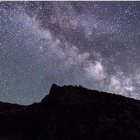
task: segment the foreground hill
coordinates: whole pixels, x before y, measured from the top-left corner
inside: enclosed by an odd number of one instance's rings
[[[40,103],[35,103],[31,105],[27,106],[23,106],[15,104],[4,103],[0,102],[0,140],[140,140],[140,101],[128,98],[118,95],[100,92],[93,90],[89,90],[80,86],[81,87],[66,86],[60,87],[56,85],[52,85],[50,92]]]

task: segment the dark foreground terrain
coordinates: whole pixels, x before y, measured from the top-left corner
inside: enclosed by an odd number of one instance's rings
[[[140,101],[132,99],[117,95],[91,90],[86,89],[80,86],[80,87],[67,86],[61,87],[52,84],[52,87],[49,95],[48,95],[39,103],[35,103],[31,105],[27,106],[22,106],[14,104],[4,103],[0,102],[0,140],[140,140]]]

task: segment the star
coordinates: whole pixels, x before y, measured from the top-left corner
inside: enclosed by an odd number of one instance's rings
[[[140,73],[140,58],[139,54],[140,34],[140,12],[139,8],[140,4],[139,2],[101,2],[97,1],[67,2],[40,1],[28,2],[30,1],[18,2],[14,1],[8,2],[1,1],[0,4],[0,12],[1,16],[0,21],[0,87],[0,100],[6,102],[22,104],[26,105],[31,104],[34,102],[40,102],[44,96],[48,94],[52,84],[65,85],[81,85],[87,88],[107,92],[124,95],[133,98],[140,99],[140,81],[139,77]]]

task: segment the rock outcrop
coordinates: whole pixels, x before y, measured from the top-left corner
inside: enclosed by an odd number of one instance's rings
[[[4,103],[0,102],[0,140],[140,140],[140,101],[118,95],[91,90],[85,88],[81,86],[66,86],[60,87],[56,85],[52,85],[50,92],[40,103],[35,103],[31,105],[27,106],[23,106],[15,104]]]

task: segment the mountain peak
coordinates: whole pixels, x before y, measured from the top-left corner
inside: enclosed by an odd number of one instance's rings
[[[66,139],[71,140],[76,139],[87,140],[110,140],[114,139],[125,140],[123,139],[132,140],[140,140],[140,101],[133,99],[128,98],[118,95],[92,90],[87,89],[81,86],[63,86],[61,87],[53,84],[51,88],[50,93],[39,103],[35,103],[31,105],[27,106],[22,106],[4,103],[0,103],[0,140],[14,140],[12,139],[21,140],[42,140],[46,139],[53,140],[64,140]]]

